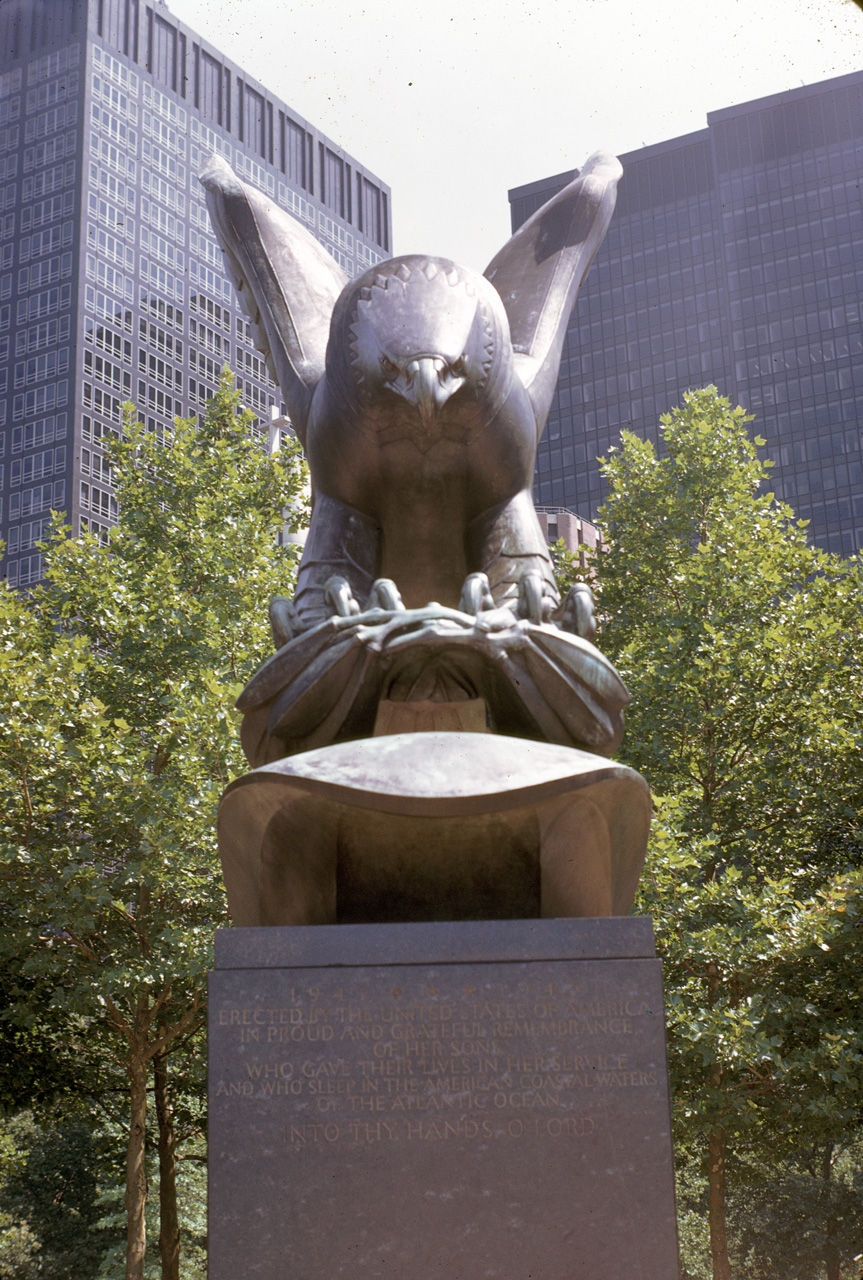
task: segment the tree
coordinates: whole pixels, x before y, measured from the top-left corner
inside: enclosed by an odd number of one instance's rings
[[[604,466],[611,492],[599,518],[605,541],[595,560],[599,642],[633,692],[622,756],[645,775],[656,795],[658,812],[639,906],[654,917],[668,985],[669,1047],[678,1137],[701,1151],[707,1167],[714,1280],[730,1277],[726,1219],[726,1172],[731,1152],[771,1141],[774,1152],[806,1140],[835,1141],[843,1127],[860,1120],[859,1066],[863,1060],[863,1010],[858,999],[837,998],[861,960],[859,931],[848,925],[861,902],[860,653],[863,648],[860,565],[816,551],[788,507],[760,489],[769,472],[746,433],[747,416],[710,388],[685,394],[683,406],[662,419],[662,454],[629,432]]]
[[[201,1023],[213,928],[227,919],[215,843],[215,813],[221,791],[243,768],[233,701],[268,647],[265,604],[271,592],[291,589],[296,549],[275,545],[284,505],[298,501],[303,479],[296,454],[270,459],[254,440],[226,374],[202,424],[178,420],[164,443],[135,423],[130,405],[123,437],[105,447],[116,475],[120,521],[105,539],[56,537],[46,553],[45,583],[26,597],[0,590],[0,701],[6,732],[0,747],[0,827],[6,900],[14,903],[17,920],[4,945],[42,997],[78,1015],[87,1025],[87,1053],[120,1066],[126,1081],[128,1137],[126,1166],[127,1280],[141,1280],[145,1258],[147,1078],[155,1069],[167,1186],[172,1177],[167,1055]],[[167,1201],[163,1276],[177,1277],[176,1233]]]
[[[7,1138],[28,1130],[27,1150],[6,1172],[0,1183],[0,1205],[13,1222],[27,1225],[25,1234],[37,1241],[34,1273],[47,1280],[78,1280],[83,1276],[95,1274],[104,1248],[104,1230],[98,1227],[101,1211],[97,1200],[98,1178],[104,1164],[104,1143],[94,1136],[91,1126],[76,1116],[61,1118],[51,1125],[39,1126],[26,1114],[7,1133]],[[22,1260],[15,1259],[15,1271],[28,1272],[29,1256]]]

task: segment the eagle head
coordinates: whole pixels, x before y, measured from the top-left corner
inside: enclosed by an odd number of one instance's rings
[[[401,423],[408,433],[432,434],[437,426],[453,428],[462,417],[476,419],[480,404],[483,418],[489,421],[506,398],[512,377],[512,349],[507,317],[497,291],[483,277],[446,259],[413,255],[390,260],[373,268],[345,289],[334,310],[327,356],[327,378],[333,390],[356,411],[378,423]]]

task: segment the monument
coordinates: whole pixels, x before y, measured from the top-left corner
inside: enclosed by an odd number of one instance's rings
[[[536,446],[551,404],[569,312],[613,212],[620,163],[600,153],[512,238],[481,276],[445,259],[410,255],[379,264],[352,283],[308,232],[213,157],[202,174],[213,228],[310,463],[314,509],[294,599],[274,598],[269,611],[276,649],[241,694],[243,746],[253,770],[227,789],[220,810],[218,839],[234,929],[218,934],[210,1000],[210,1277],[362,1275],[422,1280],[431,1275],[664,1280],[678,1275],[660,975],[649,922],[628,918],[646,848],[651,800],[639,774],[608,759],[621,740],[627,690],[595,645],[592,594],[580,583],[561,601],[530,495]]]

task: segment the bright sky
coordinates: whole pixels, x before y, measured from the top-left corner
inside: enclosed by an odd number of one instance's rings
[[[168,0],[171,11],[232,58],[392,186],[394,251],[439,254],[482,270],[509,234],[508,189],[582,164],[589,153],[601,148],[621,153],[705,127],[707,112],[863,68],[863,12],[850,0],[520,0],[377,0],[366,10],[359,0]]]

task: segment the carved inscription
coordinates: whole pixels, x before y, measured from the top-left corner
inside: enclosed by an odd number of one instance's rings
[[[216,1034],[235,1049],[227,1057],[229,1068],[215,1085],[215,1098],[248,1106],[276,1100],[282,1139],[297,1149],[342,1143],[444,1142],[533,1137],[572,1140],[587,1137],[601,1127],[609,1093],[659,1088],[656,1064],[642,1060],[643,1020],[656,1015],[643,999],[614,989],[582,990],[574,978],[501,982],[498,970],[489,983],[459,982],[459,969],[437,970],[405,990],[391,979],[396,970],[364,971],[347,982],[336,980],[281,986],[279,1003],[262,1001],[226,1005],[215,1011]]]

